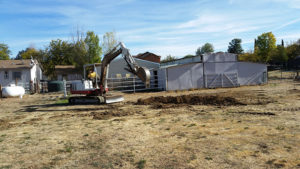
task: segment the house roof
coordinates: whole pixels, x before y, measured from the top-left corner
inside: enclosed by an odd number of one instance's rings
[[[73,65],[55,65],[55,69],[75,69],[75,66]]]
[[[159,56],[153,53],[149,52],[144,52],[146,53],[141,53],[135,56],[132,56],[138,58],[142,58],[146,57],[150,55],[155,56],[160,58],[162,56]]]
[[[0,69],[28,69],[32,68],[33,64],[31,63],[31,59],[26,59],[22,60],[0,60]],[[37,64],[38,64],[37,60],[34,60],[34,63]]]
[[[82,73],[73,65],[55,65],[55,72],[58,74],[75,74]]]

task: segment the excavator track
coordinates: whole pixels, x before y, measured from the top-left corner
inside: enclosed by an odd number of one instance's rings
[[[70,97],[69,100],[69,104],[75,105],[78,104],[108,104],[113,103],[120,102],[124,101],[124,97],[122,96],[77,96],[73,97]]]
[[[74,97],[70,97],[69,100],[69,104],[75,105],[78,104],[101,104],[105,103],[105,100],[103,96],[76,96]]]

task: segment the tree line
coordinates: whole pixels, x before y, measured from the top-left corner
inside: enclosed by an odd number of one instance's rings
[[[280,44],[276,45],[276,38],[272,32],[266,32],[268,33],[263,33],[257,37],[254,41],[254,50],[250,50],[245,53],[242,47],[242,39],[237,38],[230,40],[228,47],[227,52],[237,54],[240,61],[246,61],[253,62],[266,63],[272,65],[284,66],[285,67],[290,63],[298,56],[300,56],[300,38],[298,41],[285,45],[282,39]],[[184,58],[188,58],[202,55],[206,53],[214,53],[214,46],[210,43],[206,43],[197,49],[194,55],[190,54],[183,57]],[[169,55],[161,61],[162,63],[178,59],[176,57]]]
[[[101,55],[112,49],[117,43],[115,32],[108,32],[103,35],[102,44],[100,44],[100,38],[92,31],[88,31],[84,33],[77,31],[75,36],[72,36],[69,41],[59,39],[53,40],[43,49],[38,50],[33,47],[29,47],[19,52],[14,59],[31,59],[29,58],[37,59],[42,66],[43,71],[45,75],[51,78],[55,78],[55,65],[74,65],[77,69],[81,70],[84,64],[101,62]],[[252,50],[245,52],[242,47],[242,40],[238,38],[232,39],[229,43],[227,52],[237,54],[240,61],[245,61],[265,63],[276,65],[287,66],[287,64],[292,62],[297,56],[300,56],[300,38],[298,41],[285,45],[283,39],[280,44],[276,45],[276,39],[272,32],[268,32],[260,35],[254,40],[254,50]],[[200,56],[206,53],[210,53],[214,52],[214,46],[210,43],[206,43],[197,49],[194,55],[189,54],[184,57],[185,58]],[[11,52],[7,44],[0,43],[0,60],[5,60],[10,59]],[[176,57],[169,55],[160,62],[166,62],[176,60]]]
[[[55,65],[74,65],[78,70],[82,70],[84,64],[101,63],[101,56],[103,52],[105,53],[111,50],[117,43],[116,37],[114,32],[108,32],[103,35],[103,41],[100,45],[100,40],[98,36],[92,31],[88,31],[84,33],[77,31],[75,36],[70,37],[73,40],[60,40],[62,39],[53,40],[43,49],[38,50],[33,47],[29,47],[24,50],[19,51],[19,52],[14,59],[37,59],[41,65],[43,70],[43,73],[51,79],[55,79]],[[7,44],[0,44],[0,60],[5,60],[10,59],[11,52]]]

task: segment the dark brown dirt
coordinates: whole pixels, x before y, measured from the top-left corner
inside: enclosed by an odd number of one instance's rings
[[[93,116],[93,119],[100,120],[104,120],[108,119],[112,117],[119,117],[131,115],[136,114],[136,112],[132,111],[127,111],[119,109],[115,110],[100,112],[93,112],[89,113]]]
[[[29,125],[35,124],[39,121],[43,120],[44,119],[40,117],[38,118],[33,118],[28,121],[23,122],[22,124],[31,124]]]
[[[8,129],[12,127],[16,126],[16,124],[11,123],[10,124],[11,120],[5,119],[0,119],[0,130],[3,130]]]
[[[255,115],[270,116],[274,116],[277,114],[270,112],[252,112],[243,111],[239,112],[235,112],[233,113],[243,114],[247,115],[245,114],[251,115]]]
[[[162,104],[180,104],[199,105],[207,105],[224,106],[241,105],[245,105],[245,104],[241,102],[236,100],[236,99],[231,97],[217,96],[210,96],[192,95],[183,95],[179,96],[168,96],[166,97],[162,96],[152,97],[145,99],[139,99],[136,104],[141,105],[156,105],[157,108],[161,107],[163,108]]]
[[[92,115],[88,114],[60,114],[62,115],[57,115],[49,117],[49,119],[63,118],[78,117],[87,117]]]

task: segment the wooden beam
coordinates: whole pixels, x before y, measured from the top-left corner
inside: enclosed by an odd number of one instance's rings
[[[2,98],[2,86],[0,84],[0,98]]]

